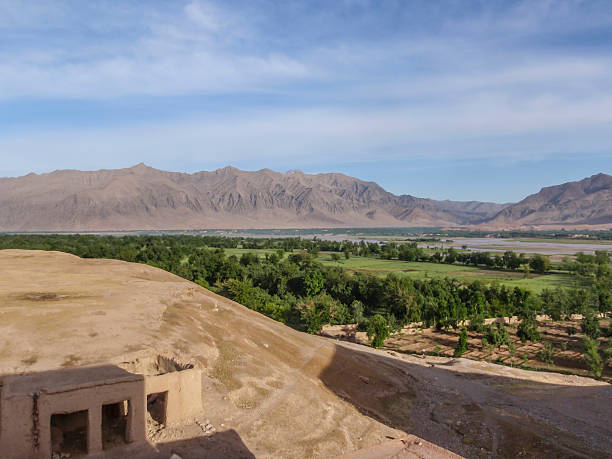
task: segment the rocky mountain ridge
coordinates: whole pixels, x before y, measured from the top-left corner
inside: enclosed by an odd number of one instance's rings
[[[521,227],[530,226],[545,227],[549,225],[601,225],[612,224],[612,176],[600,173],[576,182],[568,182],[560,185],[542,188],[540,192],[530,195],[520,202],[507,207],[502,210],[493,218],[488,221],[486,225],[502,227]]]
[[[162,171],[140,164],[127,169],[89,171],[61,170],[44,174],[31,174],[21,177],[0,179],[0,231],[52,231],[157,230],[225,228],[394,227],[427,226],[461,227],[488,224],[512,226],[514,220],[521,220],[528,224],[539,221],[532,216],[526,219],[527,212],[516,207],[520,204],[525,208],[527,199],[515,205],[481,202],[439,201],[406,195],[396,196],[376,184],[337,173],[311,174],[295,171],[281,173],[270,170],[244,171],[231,167],[192,174]],[[571,204],[569,197],[564,200],[563,209],[581,211],[579,216],[568,218],[557,209],[557,220],[568,223],[590,221],[601,223],[612,222],[609,176],[601,174],[601,178],[592,180],[593,184],[586,186],[566,184],[566,195],[571,192],[584,202]],[[547,208],[544,202],[539,208]],[[594,210],[589,211],[590,202]]]

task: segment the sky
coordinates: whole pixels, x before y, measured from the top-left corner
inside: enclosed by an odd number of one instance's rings
[[[548,186],[612,171],[612,1],[552,0],[411,0],[241,0],[131,1],[0,0],[0,177],[49,172],[58,169],[116,169],[143,163],[164,170],[193,172],[231,165],[243,169],[301,170],[308,173],[339,172],[377,182],[391,192],[440,199],[515,202]]]

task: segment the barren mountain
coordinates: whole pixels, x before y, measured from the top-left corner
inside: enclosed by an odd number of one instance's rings
[[[528,371],[464,359],[404,355],[302,333],[158,268],[112,260],[81,259],[75,256],[56,252],[0,250],[0,387],[7,376],[26,373],[35,377],[86,366],[115,366],[129,371],[157,355],[181,365],[192,365],[202,371],[202,412],[193,419],[155,431],[146,445],[136,445],[129,451],[106,450],[101,457],[168,458],[173,452],[186,459],[205,457],[330,457],[383,444],[389,440],[411,434],[467,457],[609,457],[612,428],[612,385],[582,377]],[[414,443],[421,453],[383,457],[442,457],[439,451],[427,454],[427,442]],[[382,457],[367,452],[359,457]]]
[[[612,176],[601,173],[580,181],[567,183],[560,185],[542,188],[540,192],[529,196],[520,202],[507,207],[485,224],[488,226],[501,227],[550,226],[603,225],[612,224]]]
[[[377,184],[335,173],[310,175],[297,171],[279,173],[267,169],[249,172],[229,167],[214,171],[191,174],[160,171],[141,164],[128,169],[91,171],[64,170],[46,174],[0,179],[0,230],[114,230],[147,229],[252,228],[430,226],[452,226],[477,224],[491,217],[504,208],[503,204],[472,202],[437,201],[405,195],[397,196],[386,191]]]
[[[480,202],[439,201],[389,193],[377,184],[336,173],[310,175],[297,171],[281,173],[266,169],[251,172],[229,167],[210,172],[205,171],[192,174],[161,171],[141,164],[127,169],[90,171],[62,170],[46,174],[0,179],[0,231],[115,230],[163,229],[366,227],[451,226],[477,226],[488,228],[600,226],[612,223],[611,175],[599,174],[581,181],[546,188],[514,205]]]

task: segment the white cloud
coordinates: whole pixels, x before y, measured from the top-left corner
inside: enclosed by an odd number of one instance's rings
[[[184,9],[189,19],[207,31],[216,32],[223,28],[227,27],[227,21],[223,20],[215,6],[207,2],[202,2],[192,1],[185,6]]]
[[[242,40],[251,34],[244,18],[208,2],[195,1],[186,5],[183,11],[162,17],[158,15],[144,16],[146,20],[134,39],[113,40],[110,32],[101,43],[91,40],[79,43],[77,38],[68,42],[62,40],[54,46],[45,44],[44,33],[55,34],[56,30],[47,30],[37,38],[36,45],[0,49],[0,100],[27,98],[99,99],[147,95],[183,95],[193,93],[218,93],[256,91],[300,80],[309,74],[309,70],[304,63],[283,53],[246,51],[232,45],[236,41]],[[37,24],[35,19],[29,16],[21,22]]]
[[[173,162],[197,164],[204,169],[207,164],[240,163],[256,158],[261,167],[277,168],[277,164],[312,164],[333,161],[337,163],[386,159],[421,159],[430,157],[497,158],[531,159],[542,156],[575,153],[579,151],[606,151],[612,141],[612,133],[608,128],[612,121],[612,97],[569,107],[564,101],[554,100],[543,104],[527,102],[512,104],[492,98],[475,101],[473,105],[426,111],[409,109],[345,111],[331,110],[259,111],[239,116],[192,119],[171,122],[60,131],[32,131],[27,136],[20,132],[0,138],[0,152],[8,157],[23,158],[24,164],[36,164],[39,170],[67,167],[85,168],[126,166],[144,159],[158,167],[170,168]],[[494,104],[496,116],[490,116]]]

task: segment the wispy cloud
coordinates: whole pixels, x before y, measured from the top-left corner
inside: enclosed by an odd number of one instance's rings
[[[10,158],[10,170],[28,171],[35,164],[93,167],[113,161],[130,163],[153,157],[161,167],[169,150],[184,164],[215,162],[215,158],[268,161],[268,168],[291,159],[297,168],[334,156],[336,163],[417,158],[539,158],[562,154],[600,155],[612,146],[612,5],[607,1],[564,0],[487,2],[361,0],[336,2],[210,0],[105,2],[0,0],[0,118],[11,122],[0,128],[0,156]],[[19,120],[11,120],[10,109],[21,107]],[[103,105],[105,116],[94,112]],[[25,158],[19,167],[16,156]]]

